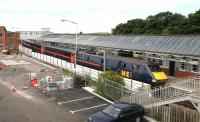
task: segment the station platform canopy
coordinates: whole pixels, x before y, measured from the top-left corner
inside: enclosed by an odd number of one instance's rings
[[[200,57],[200,36],[158,36],[128,35],[92,35],[80,34],[79,36],[78,34],[78,39],[77,43],[78,45],[94,47],[106,48],[110,48],[124,50],[133,50],[147,52],[158,53],[162,53],[176,55],[196,56]],[[75,34],[48,34],[35,39],[36,41],[51,42],[58,43],[75,44]]]

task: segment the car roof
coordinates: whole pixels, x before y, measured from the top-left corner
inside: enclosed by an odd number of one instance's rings
[[[120,103],[116,103],[112,105],[120,109],[124,109],[128,108],[133,107],[137,109],[145,109],[143,107],[136,104],[131,104],[133,103],[129,104],[131,103],[118,102]]]

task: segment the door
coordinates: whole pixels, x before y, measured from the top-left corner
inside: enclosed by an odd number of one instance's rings
[[[73,63],[74,63],[74,57],[75,59],[74,54],[75,53],[71,53],[70,56],[70,62]]]
[[[169,76],[174,76],[175,74],[175,61],[170,61],[169,64]]]

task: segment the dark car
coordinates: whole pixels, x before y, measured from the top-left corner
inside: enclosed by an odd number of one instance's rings
[[[90,116],[88,122],[141,122],[143,118],[144,114],[144,108],[138,105],[134,104],[125,103],[119,102],[121,103],[117,103],[110,105],[100,112],[94,114]]]

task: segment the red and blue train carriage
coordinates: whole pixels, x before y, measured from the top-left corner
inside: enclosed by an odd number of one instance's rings
[[[150,63],[147,62],[143,60],[132,59],[123,57],[115,56],[106,56],[106,68],[110,70],[116,71],[120,75],[124,77],[142,82],[150,84],[155,85],[158,83],[163,83],[167,80],[167,76],[165,74],[161,69],[158,64]],[[33,52],[42,53],[46,55],[52,56],[69,62],[74,63],[74,58],[75,52],[72,50],[55,46],[47,45],[40,45],[39,43],[35,43],[30,41],[23,41],[23,46],[28,47],[26,48],[32,49]],[[94,69],[99,70],[103,70],[103,65],[104,59],[103,61],[103,56],[99,56],[82,52],[77,52],[77,64]]]

